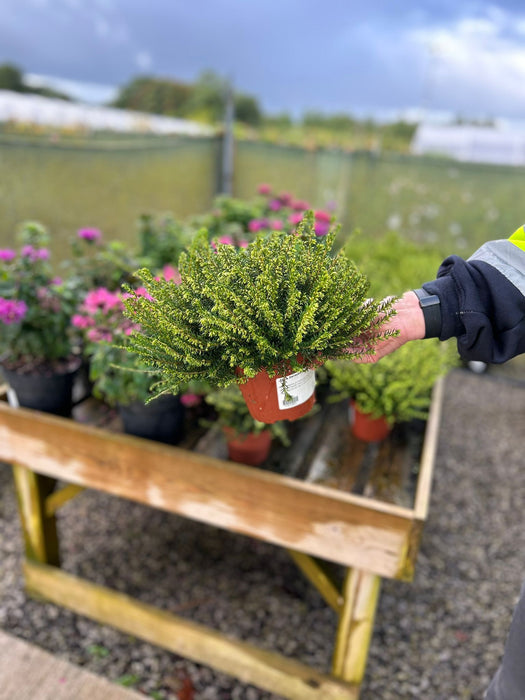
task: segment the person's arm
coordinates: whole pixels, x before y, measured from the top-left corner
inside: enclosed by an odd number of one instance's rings
[[[407,292],[396,304],[397,313],[382,330],[386,327],[399,330],[399,335],[378,344],[375,354],[360,360],[374,362],[408,341],[433,335],[443,340],[456,336],[459,353],[464,360],[478,360],[490,363],[502,363],[525,351],[525,227],[521,227],[507,240],[497,240],[486,243],[467,260],[454,255],[447,258],[439,268],[437,279],[421,285],[425,292],[439,298],[440,328],[436,330],[435,319],[431,319],[432,331],[429,335],[426,329],[421,334],[421,323],[425,329],[425,312],[420,307],[418,297],[412,292]]]

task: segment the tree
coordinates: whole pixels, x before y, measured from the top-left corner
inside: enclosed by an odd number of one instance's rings
[[[194,91],[191,85],[165,79],[160,79],[148,76],[139,76],[121,88],[119,94],[111,105],[119,108],[136,110],[151,113],[178,116],[183,115]]]
[[[12,64],[5,63],[0,65],[0,89],[18,92],[26,92],[27,89],[23,81],[23,74],[21,70]]]

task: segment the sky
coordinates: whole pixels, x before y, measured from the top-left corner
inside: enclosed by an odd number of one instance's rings
[[[522,0],[494,2],[451,0],[314,0],[95,0],[3,0],[0,21],[0,63],[14,63],[34,82],[42,79],[81,100],[97,103],[108,101],[120,87],[141,74],[193,83],[205,69],[231,80],[236,90],[255,96],[265,114],[287,112],[295,118],[310,110],[382,119],[460,116],[468,119],[525,119],[525,4]]]

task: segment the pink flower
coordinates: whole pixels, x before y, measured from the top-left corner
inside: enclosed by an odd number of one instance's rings
[[[77,231],[77,236],[82,239],[91,242],[99,241],[102,237],[102,233],[99,229],[95,228],[84,228]]]
[[[22,320],[27,312],[28,308],[26,303],[23,301],[11,300],[0,297],[0,319],[4,324],[9,325],[16,323]]]
[[[271,193],[272,189],[271,185],[270,185],[266,183],[262,183],[257,187],[257,192],[262,195],[268,195]]]
[[[177,268],[169,264],[164,266],[163,271],[163,276],[166,281],[172,281],[177,285],[181,283],[181,276]]]
[[[249,221],[248,226],[248,230],[253,233],[255,233],[261,230],[262,226],[262,220],[258,219],[253,219]]]
[[[324,222],[320,221],[322,222],[316,222],[314,225],[315,234],[318,236],[323,236],[327,234],[330,228],[329,223]]]
[[[183,406],[190,408],[202,404],[202,397],[199,395],[191,393],[186,393],[180,396],[180,400]]]
[[[273,230],[281,230],[285,227],[282,221],[278,219],[272,219],[274,220],[270,220],[270,229]]]
[[[122,302],[118,293],[111,292],[107,289],[102,287],[91,291],[87,294],[82,305],[82,309],[88,313],[93,314],[99,311],[106,313],[115,308],[122,308]]]
[[[58,277],[53,277],[50,283],[50,284],[54,286],[60,286],[62,283],[62,278]]]
[[[290,206],[291,203],[293,198],[291,194],[287,192],[282,192],[279,196],[278,198],[282,205],[285,206]]]
[[[331,214],[328,212],[324,210],[319,210],[315,211],[315,218],[316,220],[321,222],[330,223],[331,219]]]
[[[234,245],[234,241],[232,237],[227,235],[218,238],[218,243],[224,245]]]
[[[304,214],[304,212],[299,212],[297,213],[292,214],[288,217],[288,221],[293,225],[296,225],[302,221]]]
[[[73,326],[79,329],[83,330],[95,326],[95,320],[88,316],[84,316],[80,314],[76,314],[72,316],[71,322]]]
[[[38,260],[47,260],[50,255],[48,249],[44,248],[36,248],[30,245],[26,245],[22,247],[21,252],[22,257],[29,258],[32,263]]]
[[[111,342],[112,340],[112,334],[108,331],[101,330],[97,328],[91,328],[87,333],[87,337],[90,341],[95,342],[102,342],[100,341]]]
[[[304,200],[296,200],[291,203],[291,208],[295,211],[304,211],[308,209],[310,209],[310,205],[308,201]]]
[[[270,201],[268,205],[270,210],[273,211],[278,211],[282,208],[282,204],[280,200],[278,199],[274,199]]]
[[[7,262],[13,260],[16,256],[16,251],[12,249],[0,249],[0,259],[1,261],[5,261]]]
[[[242,248],[247,248],[249,244],[247,240],[241,239],[239,242],[239,247]]]
[[[134,289],[134,294],[137,296],[146,298],[149,302],[154,300],[153,298],[144,287],[140,287],[135,290]]]

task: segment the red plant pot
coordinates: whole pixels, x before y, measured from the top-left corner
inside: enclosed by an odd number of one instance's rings
[[[238,385],[252,417],[261,422],[268,424],[281,420],[295,420],[303,416],[310,411],[315,402],[315,370],[308,370],[301,372],[287,372],[286,394],[282,386],[283,376],[270,378],[266,370],[262,370],[259,374]]]
[[[370,442],[382,441],[388,436],[391,431],[391,427],[384,417],[373,418],[371,414],[363,413],[357,406],[354,400],[351,400],[353,419],[351,430],[352,434],[357,438],[363,441]]]
[[[253,466],[258,466],[266,460],[270,452],[272,437],[269,430],[264,430],[259,433],[240,434],[236,434],[234,430],[230,428],[223,428],[227,440],[228,450],[228,455],[230,460]]]

